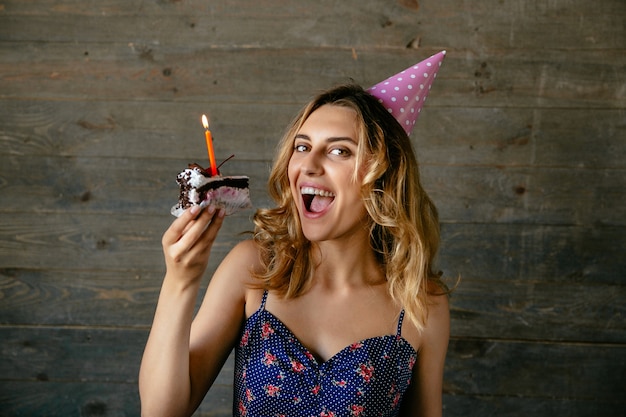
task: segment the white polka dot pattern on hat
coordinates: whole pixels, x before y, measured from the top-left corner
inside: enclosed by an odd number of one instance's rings
[[[381,104],[391,113],[402,126],[407,134],[410,134],[417,120],[430,89],[445,56],[446,52],[442,51],[373,86],[367,90],[371,94],[376,97]]]

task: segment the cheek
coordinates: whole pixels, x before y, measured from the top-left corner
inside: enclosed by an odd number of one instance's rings
[[[300,170],[298,163],[292,159],[289,162],[287,169],[287,175],[289,183],[289,187],[294,199],[300,194],[296,188],[296,184]]]
[[[287,166],[287,174],[289,181],[290,184],[293,184],[296,178],[298,170],[297,165],[293,159],[294,158],[291,158]]]
[[[353,173],[352,172],[348,173],[345,173],[346,179],[343,186],[345,191],[344,192],[345,197],[348,205],[352,207],[356,210],[360,209],[363,205],[364,208],[363,196],[360,183],[355,183],[352,178]]]

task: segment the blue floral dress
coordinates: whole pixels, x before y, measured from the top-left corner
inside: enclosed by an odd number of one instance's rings
[[[398,416],[403,396],[411,381],[412,370],[416,362],[417,351],[400,335],[404,311],[400,315],[396,334],[369,338],[346,347],[327,361],[320,363],[314,357],[282,322],[265,308],[267,296],[266,291],[260,307],[246,322],[236,352],[233,415],[244,417],[281,417]]]

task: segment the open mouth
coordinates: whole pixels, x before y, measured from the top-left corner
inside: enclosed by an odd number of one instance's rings
[[[312,213],[319,213],[324,211],[333,201],[335,197],[335,194],[329,191],[319,189],[311,187],[302,187],[300,191],[301,193],[306,211]]]

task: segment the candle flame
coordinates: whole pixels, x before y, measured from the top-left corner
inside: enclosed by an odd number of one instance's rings
[[[205,129],[209,130],[209,122],[207,116],[203,114],[202,117],[202,123]]]

